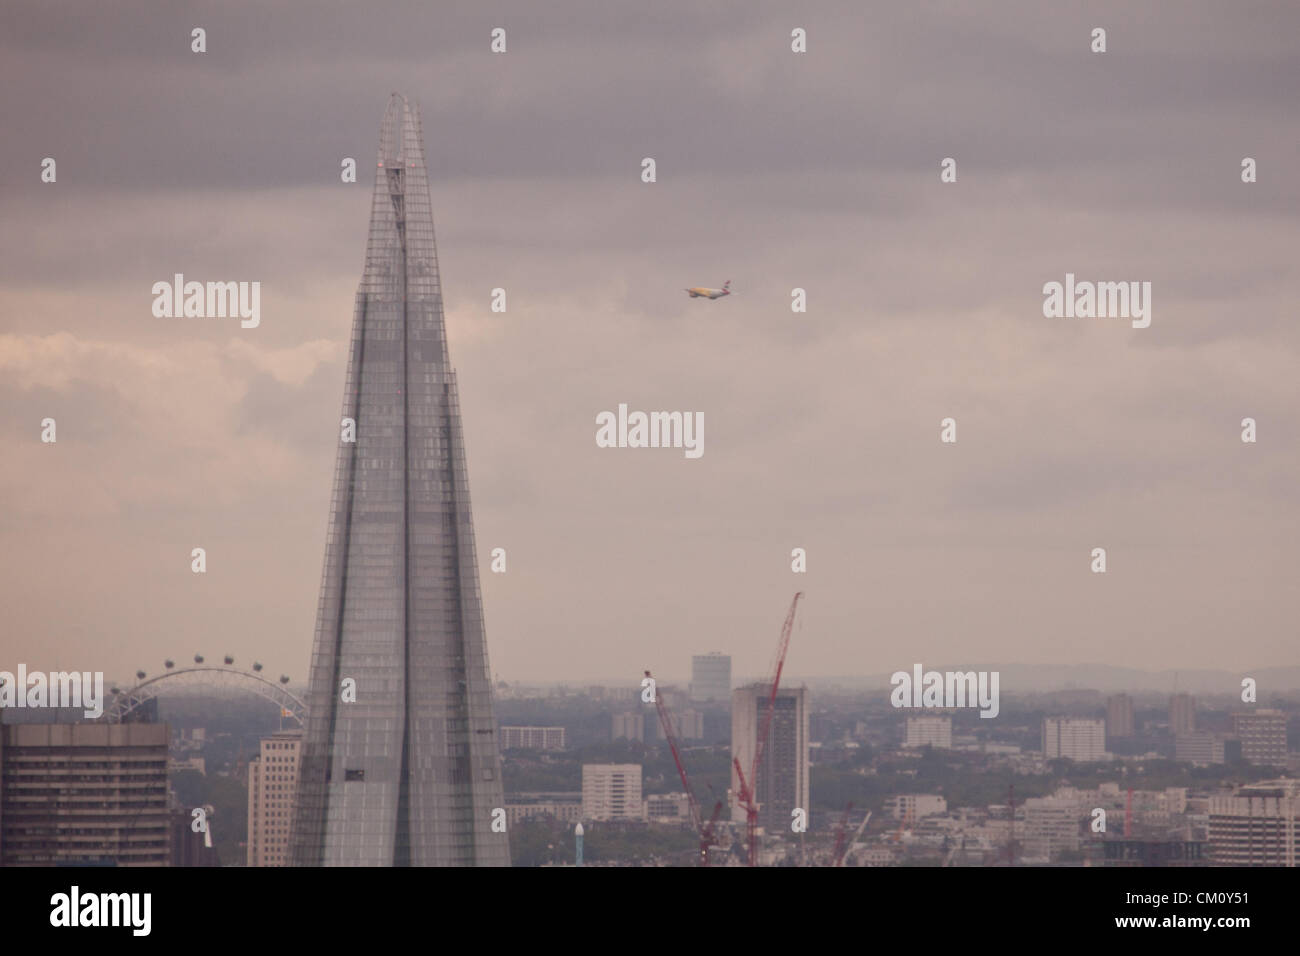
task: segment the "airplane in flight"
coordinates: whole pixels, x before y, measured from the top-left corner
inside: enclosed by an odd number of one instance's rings
[[[691,297],[705,297],[711,300],[724,296],[730,295],[730,280],[727,280],[721,289],[715,289],[704,287],[698,287],[685,289]]]

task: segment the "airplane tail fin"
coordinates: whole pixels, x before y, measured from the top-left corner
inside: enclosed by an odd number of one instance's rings
[[[723,291],[729,291],[729,288],[731,280],[727,279],[723,286]]]

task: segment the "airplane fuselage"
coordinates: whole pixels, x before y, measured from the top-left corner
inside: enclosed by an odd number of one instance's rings
[[[705,297],[709,299],[716,299],[730,294],[729,288],[717,289],[702,287],[695,287],[686,289],[690,297]]]

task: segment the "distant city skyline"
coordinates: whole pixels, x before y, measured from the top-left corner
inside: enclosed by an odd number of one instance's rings
[[[1124,693],[1166,699],[1180,690],[1199,696],[1239,698],[1240,686],[1237,672],[1202,670],[1140,670],[1109,665],[1082,663],[1038,667],[995,661],[990,666],[1011,680],[1011,696],[1022,696],[1071,690],[1109,694]],[[541,679],[494,674],[493,681],[521,687],[565,687],[576,692],[592,687],[639,689],[640,679],[619,675]],[[853,690],[878,689],[887,701],[890,674],[886,672],[868,673],[808,674],[788,670],[783,673],[783,682],[823,687],[837,684]],[[1300,667],[1244,668],[1239,675],[1264,679],[1263,694],[1300,692]],[[692,681],[689,666],[685,672],[655,671],[662,685],[686,691]],[[136,682],[133,674],[106,674],[106,684],[125,690]],[[769,674],[736,672],[731,681],[734,687],[764,679]],[[289,687],[304,689],[307,683],[303,675],[291,676]],[[935,665],[941,669],[962,668],[960,661],[940,661]],[[1112,675],[1089,680],[1086,675],[1106,672]],[[159,671],[151,671],[147,677],[159,677]]]
[[[758,841],[759,865],[833,866],[840,852],[851,866],[1006,866],[1011,845],[1007,802],[1015,800],[1015,861],[1029,866],[1294,865],[1295,775],[1300,759],[1292,744],[1300,700],[1295,694],[1275,707],[1179,692],[1108,696],[1090,687],[1031,694],[986,724],[976,714],[944,709],[923,717],[882,704],[880,688],[841,689],[836,693],[795,691],[808,702],[807,738],[819,776],[794,807],[773,794],[782,811],[808,810],[806,835],[773,822]],[[653,705],[637,705],[639,686],[575,688],[559,698],[546,688],[516,688],[499,703],[508,777],[503,804],[516,865],[566,864],[567,835],[579,821],[604,827],[591,852],[602,865],[662,864],[693,865],[680,828],[691,811],[664,741],[618,740],[629,715],[655,722]],[[278,683],[228,679],[214,667],[205,679],[259,694],[263,700],[223,698],[215,682],[203,698],[163,700],[153,719],[170,712],[169,746],[155,723],[157,770],[183,801],[179,808],[167,800],[171,865],[283,865],[285,817],[295,801],[292,777],[300,731],[285,728],[275,717]],[[84,728],[96,741],[148,725],[87,722],[77,709],[0,708],[0,730],[6,730],[0,773],[27,783],[5,788],[0,860],[24,852],[24,826],[14,831],[12,821],[47,819],[25,791],[44,776],[43,765],[68,758],[48,730]],[[697,796],[724,795],[732,755],[748,761],[745,742],[765,700],[761,683],[740,713],[715,703],[689,703],[681,686],[666,694]],[[744,862],[744,823],[733,798],[713,854],[713,865]],[[77,830],[53,822],[59,839],[53,851],[64,860],[90,852],[110,859],[122,856],[115,841],[75,845]],[[209,803],[213,812],[206,856],[188,852],[189,808]],[[770,769],[790,768],[790,736],[778,711],[769,745]],[[1132,699],[1137,720],[1133,736],[1112,742],[1111,719]],[[1182,734],[1169,717],[1187,718],[1190,705],[1198,731]],[[191,674],[175,671],[177,687],[198,690]],[[1108,829],[1092,830],[1099,809],[1107,813]],[[1026,793],[1019,785],[1021,774],[1040,781]],[[236,821],[247,813],[247,844]],[[236,795],[247,779],[247,807]],[[691,715],[705,717],[688,733]]]

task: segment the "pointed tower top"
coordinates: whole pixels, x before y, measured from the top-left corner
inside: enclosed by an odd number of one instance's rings
[[[407,161],[407,129],[413,127],[410,121],[412,111],[409,101],[402,93],[393,92],[387,105],[381,127],[378,163],[379,167],[392,167],[405,165]]]

